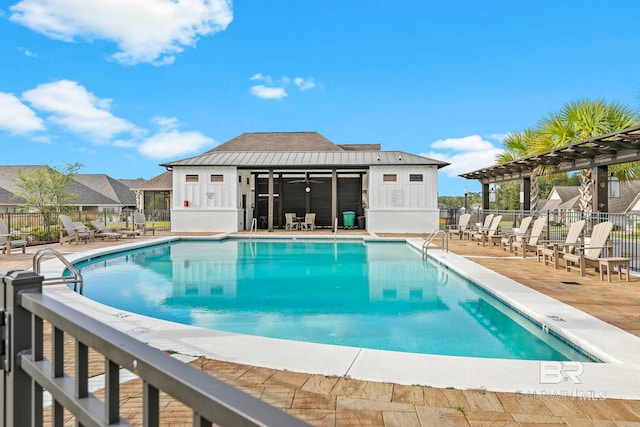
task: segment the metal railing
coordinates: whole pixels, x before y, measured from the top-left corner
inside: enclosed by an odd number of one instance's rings
[[[47,258],[55,257],[63,263],[67,269],[71,272],[71,276],[50,277],[43,280],[43,282],[49,285],[58,284],[73,284],[74,286],[73,290],[83,295],[83,276],[61,253],[51,248],[44,248],[36,252],[33,257],[33,271],[37,274],[41,274],[41,262]]]
[[[0,213],[0,219],[6,222],[9,232],[15,232],[28,233],[27,239],[29,245],[44,244],[58,241],[60,228],[59,213]],[[90,221],[97,220],[102,222],[110,228],[127,228],[132,229],[134,225],[133,218],[134,209],[124,209],[117,212],[106,210],[102,211],[60,212],[71,217],[73,221],[81,221],[91,228]],[[158,231],[171,231],[171,219],[170,210],[155,210],[153,211],[144,211],[147,222]]]
[[[304,422],[125,334],[118,331],[42,293],[42,276],[30,271],[11,271],[0,274],[0,326],[2,333],[0,352],[2,383],[0,387],[0,419],[5,427],[43,426],[43,391],[47,390],[52,396],[51,418],[53,426],[63,426],[69,413],[75,418],[76,425],[85,426],[129,425],[157,426],[161,423],[160,392],[165,392],[192,410],[193,426],[210,426],[214,423],[223,426],[308,426]],[[129,370],[142,379],[141,389],[142,399],[141,411],[135,414],[143,419],[127,421],[120,415],[120,367]],[[89,391],[89,349],[102,354],[105,359],[104,399],[100,399]],[[70,365],[65,359],[64,338],[65,334],[75,337],[75,359],[71,364],[74,371],[71,376],[65,370]],[[50,359],[45,358],[44,343],[44,325],[45,321],[52,326]]]
[[[442,236],[442,246],[438,248],[440,248],[447,252],[448,252],[448,243],[449,233],[443,230],[436,230],[428,235],[422,246],[422,251],[423,259],[427,259],[427,251],[429,246],[437,236]]]

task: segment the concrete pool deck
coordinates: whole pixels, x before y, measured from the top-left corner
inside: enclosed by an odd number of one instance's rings
[[[501,399],[502,391],[529,393],[526,400],[547,405],[543,396],[559,396],[570,402],[585,400],[597,404],[604,398],[611,404],[613,398],[637,399],[640,393],[637,360],[636,338],[591,317],[583,317],[575,308],[561,304],[548,311],[548,304],[553,303],[530,289],[538,285],[516,286],[515,293],[533,305],[541,303],[543,319],[550,312],[553,319],[576,323],[580,339],[607,338],[595,348],[615,363],[583,364],[584,371],[579,376],[580,383],[566,381],[554,382],[557,376],[552,365],[541,385],[541,366],[539,362],[474,359],[398,353],[309,344],[207,331],[146,318],[89,302],[95,315],[113,326],[161,349],[226,361],[249,368],[303,372],[297,375],[313,378],[361,379],[363,384],[380,384],[401,390],[420,390],[422,397],[430,387],[439,387],[441,393],[447,394],[450,387],[467,390],[466,405],[435,407],[454,411],[432,411],[425,398],[423,402],[429,410],[414,408],[414,413],[421,424],[424,416],[438,414],[471,423],[470,415],[473,409],[468,399]],[[561,294],[584,303],[597,313],[603,312],[618,324],[638,327],[639,278],[633,276],[631,282],[601,282],[597,276],[583,278],[539,264],[534,259],[512,258],[497,249],[482,248],[471,242],[451,241],[449,255],[436,248],[429,252],[444,263],[461,263],[463,271],[475,271],[481,279],[497,286],[506,293],[512,281],[497,278],[478,265],[493,260],[499,268],[505,268],[522,283],[527,281],[553,284],[555,280],[580,282],[580,286],[564,286]],[[112,244],[98,242],[89,245],[53,246],[60,251],[86,250],[83,254],[66,253],[69,259],[94,255]],[[87,311],[87,300],[60,287],[47,287],[46,292]],[[604,297],[617,291],[624,294],[622,306],[595,310],[599,292]],[[626,422],[640,422],[637,402],[625,402],[624,409],[637,408],[620,418]],[[366,403],[359,400],[354,402],[342,399],[343,408]],[[557,423],[562,417],[552,411],[547,421]],[[7,270],[5,262],[10,257],[0,256],[0,270]],[[142,244],[142,238],[123,242],[129,246]],[[511,413],[511,418],[501,420],[520,423]],[[19,262],[17,255],[11,255],[11,261]],[[469,407],[469,413],[455,409]],[[569,374],[575,366],[565,366]],[[348,398],[362,399],[364,394]],[[513,397],[521,394],[506,393]],[[609,298],[600,305],[607,305]],[[632,327],[630,333],[638,333]],[[594,418],[611,420],[615,418]]]

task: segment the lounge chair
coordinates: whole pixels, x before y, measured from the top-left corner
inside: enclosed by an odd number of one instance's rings
[[[484,223],[476,228],[474,229],[468,229],[465,231],[463,231],[463,238],[468,239],[472,239],[473,236],[478,233],[486,231],[489,229],[493,219],[494,215],[495,214],[488,214],[485,218]]]
[[[155,236],[155,228],[147,224],[146,218],[144,213],[140,212],[134,212],[134,225],[136,230],[141,230],[144,236],[150,231]]]
[[[504,233],[500,240],[500,245],[501,249],[505,250],[508,248],[510,253],[513,252],[512,245],[514,241],[521,241],[523,237],[527,236],[529,232],[529,228],[532,222],[533,218],[532,216],[528,216],[523,218],[518,229],[514,229],[513,233]]]
[[[469,222],[472,214],[466,213],[459,216],[458,223],[459,224],[452,226],[448,231],[450,239],[452,234],[457,234],[460,240],[461,238],[462,240],[464,231],[468,230],[469,226]]]
[[[485,246],[487,242],[493,245],[495,237],[499,237],[498,230],[500,223],[502,219],[502,215],[494,215],[489,228],[487,231],[482,231],[478,232],[472,236],[472,240],[477,240],[479,245],[482,241],[482,245]]]
[[[581,276],[585,276],[586,267],[593,267],[599,270],[600,266],[601,253],[603,249],[607,249],[608,254],[604,257],[611,256],[612,247],[606,245],[610,233],[613,227],[613,222],[606,221],[596,224],[593,228],[589,243],[584,245],[576,245],[576,249],[579,253],[566,253],[563,257],[565,261],[566,271],[579,270]]]
[[[518,255],[518,252],[521,252],[523,258],[526,258],[527,251],[531,251],[537,253],[537,245],[547,220],[547,218],[543,216],[536,219],[533,223],[532,229],[529,235],[522,236],[522,240],[512,242],[512,248],[515,255]]]
[[[294,213],[285,213],[285,230],[298,230],[299,224],[296,220],[296,214]]]
[[[59,219],[62,225],[60,229],[60,237],[59,241],[61,245],[65,242],[74,242],[78,244],[80,240],[84,240],[85,243],[93,239],[93,234],[84,224],[80,223],[81,227],[80,226],[76,227],[69,216],[65,215],[59,215]]]
[[[95,231],[94,236],[98,238],[102,238],[103,240],[107,239],[115,239],[116,241],[121,237],[123,237],[123,233],[119,232],[111,231],[100,221],[94,220],[89,223],[94,227]],[[133,232],[135,236],[135,232]]]
[[[576,244],[577,244],[585,224],[585,220],[580,220],[571,224],[565,240],[563,242],[543,241],[539,241],[540,245],[538,246],[537,253],[538,261],[542,260],[545,266],[553,262],[555,269],[558,269],[559,265],[559,260],[565,254],[573,252]]]
[[[8,233],[8,229],[6,224],[4,220],[0,220],[0,250],[8,255],[12,254],[11,253],[11,249],[16,249],[14,248],[22,249],[22,254],[26,253],[27,240],[21,239],[11,239],[16,235]]]
[[[301,228],[304,230],[314,230],[315,228],[315,223],[316,213],[307,213],[303,222],[300,223]]]

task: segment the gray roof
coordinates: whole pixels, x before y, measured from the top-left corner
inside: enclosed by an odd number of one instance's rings
[[[298,168],[302,167],[306,169],[336,167],[366,167],[378,165],[434,165],[440,168],[448,165],[449,163],[399,151],[328,151],[284,152],[279,151],[263,152],[243,152],[209,151],[202,155],[161,164],[166,167],[183,166],[234,166],[248,168]]]
[[[167,171],[162,174],[154,177],[135,186],[130,188],[132,190],[172,190],[173,184],[173,180],[172,171]]]
[[[631,207],[636,197],[640,192],[640,180],[631,180],[633,181],[620,182],[620,198],[608,198],[608,211],[618,213],[626,212]]]
[[[86,205],[119,206],[123,205],[128,206],[135,206],[135,195],[123,184],[103,174],[78,174],[74,176],[74,182],[66,190],[78,196],[71,205]],[[36,170],[50,167],[45,165],[21,165],[19,166],[0,166],[0,203],[7,205],[19,205],[25,202],[22,200],[17,200],[13,195],[21,191],[15,182],[18,176],[19,171],[30,173]]]
[[[208,152],[219,151],[231,151],[235,152],[244,151],[340,151],[344,150],[316,132],[255,132],[253,133],[244,133],[212,149]]]
[[[129,206],[136,206],[136,201],[135,195],[131,192],[129,187],[118,181],[104,174],[78,174],[74,176],[74,180],[107,197],[118,204]]]

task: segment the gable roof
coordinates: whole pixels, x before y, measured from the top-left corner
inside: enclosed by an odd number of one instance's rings
[[[167,171],[162,174],[158,175],[135,186],[131,187],[131,190],[157,190],[172,190],[173,186],[173,175],[172,171]]]
[[[136,206],[135,194],[131,192],[129,188],[120,182],[104,174],[78,174],[74,176],[74,180],[93,190],[122,205],[131,206]]]

